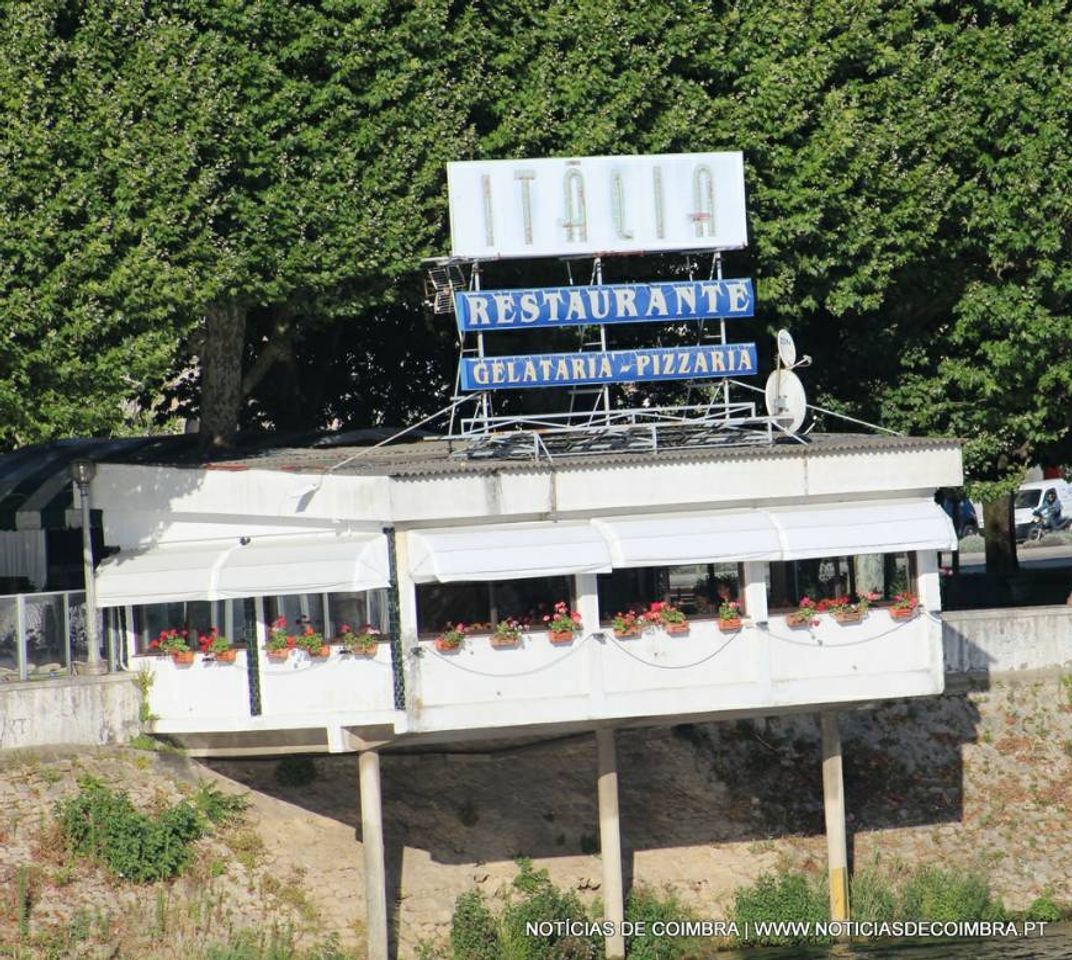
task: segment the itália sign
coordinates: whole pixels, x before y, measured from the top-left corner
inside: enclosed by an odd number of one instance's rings
[[[447,165],[452,255],[460,258],[485,259],[655,252],[678,250],[725,250],[747,246],[743,160],[741,152],[701,153],[455,162]]]

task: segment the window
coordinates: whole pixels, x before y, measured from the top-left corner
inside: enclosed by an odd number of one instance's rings
[[[769,563],[767,575],[768,607],[772,611],[796,608],[800,598],[807,596],[817,600],[876,592],[882,600],[890,600],[897,594],[909,590],[914,575],[907,554],[871,554],[851,557],[847,556]]]
[[[447,584],[422,584],[417,586],[418,630],[423,634],[438,633],[447,623],[492,624],[509,617],[540,624],[544,615],[550,613],[555,602],[564,600],[572,605],[572,577],[557,577],[529,578],[497,582],[470,582]]]
[[[252,600],[229,600],[225,601],[195,601],[137,606],[133,607],[135,632],[138,639],[137,649],[139,653],[147,653],[151,641],[163,630],[174,628],[187,630],[191,639],[190,646],[196,650],[196,639],[199,634],[207,633],[213,626],[236,645],[242,645],[246,642],[247,626],[252,627],[254,620]]]
[[[597,579],[601,620],[608,622],[616,613],[632,610],[639,612],[655,601],[667,600],[687,615],[695,617],[715,616],[720,600],[735,600],[743,604],[743,579],[740,565],[725,563],[622,569],[600,575]]]

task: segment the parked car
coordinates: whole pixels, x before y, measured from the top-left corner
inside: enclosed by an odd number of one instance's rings
[[[958,538],[963,538],[975,535],[980,532],[979,518],[972,500],[964,499],[955,500],[951,497],[946,497],[940,501],[943,508],[953,522]]]
[[[1061,479],[1048,479],[1026,483],[1020,486],[1014,500],[1015,535],[1018,542],[1026,540],[1032,524],[1033,512],[1040,504],[1047,493],[1052,490],[1056,493],[1064,516],[1072,516],[1072,485]]]

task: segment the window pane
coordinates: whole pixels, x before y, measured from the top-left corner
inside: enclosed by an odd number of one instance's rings
[[[447,623],[489,624],[508,618],[515,618],[523,622],[542,623],[542,617],[550,612],[557,601],[572,603],[572,578],[564,577],[528,578],[491,583],[423,584],[417,587],[418,620],[420,632],[425,633],[439,632]]]
[[[267,619],[269,624],[281,616],[286,620],[288,627],[292,632],[297,625],[308,623],[317,631],[322,631],[324,623],[322,597],[321,593],[310,595],[290,595],[265,598]]]
[[[740,566],[732,563],[718,563],[670,567],[668,571],[670,587],[670,602],[687,614],[693,616],[716,616],[719,603],[730,600],[744,604]]]

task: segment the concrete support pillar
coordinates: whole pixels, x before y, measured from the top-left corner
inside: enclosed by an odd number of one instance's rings
[[[369,960],[388,960],[388,923],[385,858],[379,754],[373,750],[366,750],[358,755],[359,783],[366,896],[366,928]]]
[[[605,918],[614,924],[615,932],[606,938],[606,960],[621,960],[625,955],[624,937],[621,932],[624,919],[624,902],[622,860],[615,733],[613,729],[599,729],[596,733],[598,757],[598,798],[601,856],[603,873],[602,882]]]
[[[825,711],[821,716],[823,795],[827,843],[831,920],[844,921],[850,919],[849,888],[844,791],[840,735],[838,725],[838,713]]]

